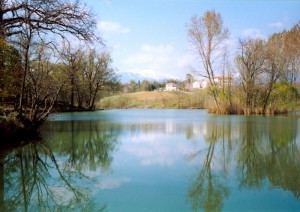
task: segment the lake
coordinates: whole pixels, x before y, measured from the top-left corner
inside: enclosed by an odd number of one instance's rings
[[[204,110],[188,110],[130,109],[128,110],[113,110],[90,112],[52,114],[41,130],[41,139],[37,139],[19,148],[2,150],[0,156],[0,211],[173,211],[300,211],[300,138],[299,115],[267,117],[266,116],[210,115]]]

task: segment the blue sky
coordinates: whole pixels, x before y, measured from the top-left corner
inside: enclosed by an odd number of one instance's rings
[[[205,11],[213,9],[221,14],[224,22],[224,26],[228,28],[231,33],[231,37],[229,45],[232,45],[231,54],[235,53],[234,43],[240,38],[251,37],[255,37],[266,38],[274,32],[279,32],[285,29],[289,29],[300,20],[300,1],[287,1],[281,0],[273,1],[269,0],[265,1],[254,0],[250,1],[244,0],[239,1],[227,0],[113,0],[83,0],[97,15],[98,29],[106,44],[108,50],[111,54],[114,62],[113,66],[117,68],[119,72],[131,72],[140,74],[144,76],[156,79],[167,78],[185,79],[186,74],[191,72],[188,66],[193,64],[195,60],[195,55],[188,40],[187,31],[187,26],[190,20],[193,15],[202,16]]]

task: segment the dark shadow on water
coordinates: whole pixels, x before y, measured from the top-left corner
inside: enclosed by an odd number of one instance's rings
[[[87,170],[98,170],[107,171],[113,159],[112,152],[116,149],[118,142],[118,131],[108,129],[100,130],[97,125],[89,124],[84,124],[83,133],[78,132],[77,127],[82,129],[82,125],[73,123],[67,127],[57,123],[56,124],[60,125],[55,127],[50,125],[44,129],[43,140],[39,139],[33,140],[23,146],[2,150],[0,154],[0,211],[14,211],[18,210],[27,211],[67,211],[77,209],[84,211],[102,211],[106,209],[106,203],[97,202],[97,206],[92,200],[91,191],[83,182],[90,180],[83,172]],[[59,131],[64,127],[70,128],[70,130],[65,131],[63,137]]]

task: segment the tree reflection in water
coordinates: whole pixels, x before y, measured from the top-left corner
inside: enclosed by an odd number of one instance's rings
[[[28,145],[11,150],[5,153],[1,154],[0,173],[0,211],[14,210],[35,211],[42,211],[49,210],[54,211],[61,210],[80,209],[84,211],[96,210],[100,211],[104,210],[106,206],[95,205],[91,200],[91,191],[81,183],[82,178],[89,180],[84,174],[83,169],[96,170],[96,169],[107,170],[112,162],[111,152],[116,148],[118,132],[112,131],[100,131],[92,125],[88,125],[83,134],[79,135],[75,129],[64,136],[65,140],[61,141],[61,137],[55,133],[51,136],[44,135],[46,141],[42,141],[38,140],[30,142]]]
[[[219,211],[223,209],[224,205],[224,200],[230,195],[230,178],[236,177],[242,190],[246,186],[248,189],[260,187],[267,184],[271,188],[280,188],[291,191],[298,200],[300,200],[300,156],[297,141],[298,124],[297,119],[288,117],[252,117],[241,117],[242,121],[237,121],[231,122],[231,119],[211,120],[204,124],[206,131],[202,133],[204,139],[208,145],[208,149],[202,149],[195,152],[189,159],[200,158],[203,162],[202,166],[190,188],[189,192],[189,196],[194,210],[203,209],[207,211]],[[236,175],[229,176],[228,171],[230,167]],[[206,152],[205,158],[202,156]],[[214,152],[218,149],[217,153]]]
[[[2,157],[3,168],[2,173],[4,176],[4,190],[2,196],[2,211],[11,210],[19,210],[23,207],[24,211],[40,210],[39,211],[51,208],[51,210],[59,210],[71,208],[75,205],[88,205],[89,200],[82,187],[70,183],[71,178],[65,176],[62,172],[51,150],[46,143],[39,141],[33,141],[27,145],[13,150]]]
[[[244,126],[244,132],[238,152],[239,152],[238,159],[238,171],[240,174],[240,187],[261,187],[263,183],[263,180],[268,179],[270,187],[279,187],[291,191],[298,200],[300,200],[300,156],[298,147],[296,142],[298,126],[297,123],[297,119],[294,118],[287,121],[287,118],[272,118],[272,122],[265,125],[259,125],[259,126],[249,123]]]
[[[204,157],[202,167],[191,187],[189,192],[189,196],[192,203],[192,207],[195,212],[199,209],[204,209],[207,211],[219,211],[223,208],[224,202],[224,198],[227,198],[229,195],[229,189],[222,182],[221,176],[212,170],[212,163],[214,155],[216,145],[220,137],[224,135],[224,131],[220,131],[220,128],[216,125],[209,126],[208,133],[204,137],[208,145],[206,156]],[[201,156],[202,150],[199,150],[189,158],[194,160],[197,156]]]

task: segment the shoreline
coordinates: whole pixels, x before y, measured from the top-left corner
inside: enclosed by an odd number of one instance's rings
[[[26,140],[35,139],[39,137],[39,131],[40,127],[26,127],[11,120],[0,120],[0,147],[19,146],[26,142]],[[241,113],[212,113],[206,108],[177,108],[155,107],[149,107],[133,106],[135,107],[113,108],[95,108],[92,110],[83,109],[75,110],[53,110],[50,114],[60,113],[77,112],[89,112],[107,110],[128,110],[132,109],[149,110],[153,109],[168,110],[206,110],[208,114],[217,115],[225,115],[232,116],[230,115],[252,116],[280,116],[299,115],[300,110],[284,110],[281,112],[276,111],[271,113],[263,113],[259,112],[259,113],[252,111],[252,113],[244,113],[244,111]]]

